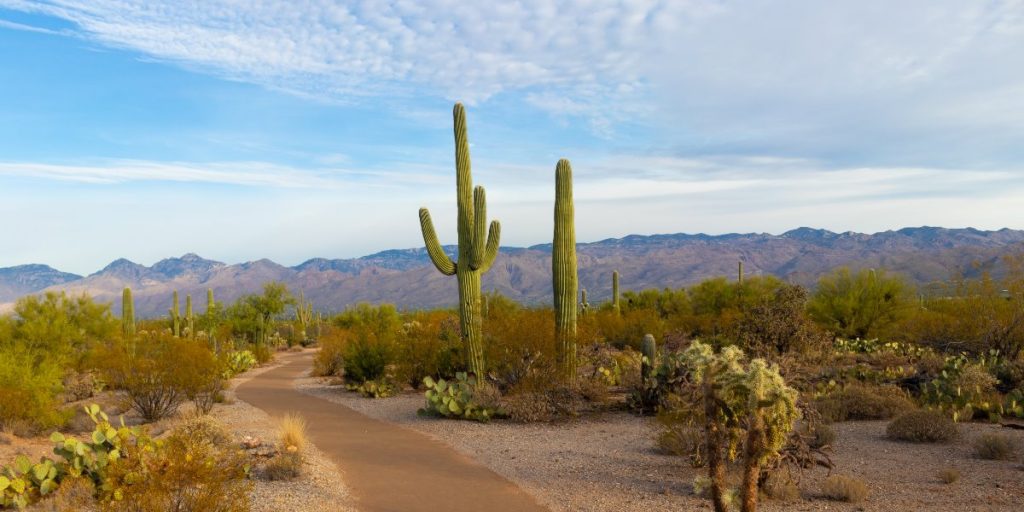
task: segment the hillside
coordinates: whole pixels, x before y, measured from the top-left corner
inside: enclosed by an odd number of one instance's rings
[[[991,231],[923,227],[869,234],[800,228],[779,235],[763,234],[690,235],[681,234],[623,237],[578,245],[580,286],[587,289],[593,303],[610,296],[610,272],[620,270],[623,289],[684,286],[715,276],[735,277],[737,261],[742,260],[748,275],[769,274],[809,286],[821,275],[840,265],[883,268],[896,272],[917,284],[947,279],[956,272],[976,272],[971,263],[993,264],[1003,254],[1024,249],[1024,231],[1006,229]],[[355,259],[312,259],[290,268],[266,259],[231,265],[190,254],[160,261],[149,268],[120,258],[87,278],[61,273],[40,264],[0,269],[1,300],[9,303],[19,296],[44,290],[63,290],[94,295],[98,300],[112,302],[116,312],[122,287],[132,287],[138,315],[150,316],[165,314],[173,290],[196,297],[201,310],[206,288],[213,288],[218,300],[231,301],[241,295],[257,291],[263,283],[272,280],[285,282],[294,291],[302,290],[318,309],[335,311],[358,302],[391,302],[407,308],[452,305],[457,299],[456,279],[443,276],[433,269],[423,248],[386,251]],[[520,302],[537,303],[550,301],[550,244],[521,248],[503,248],[491,271],[483,277],[485,290],[496,290]],[[454,246],[445,248],[454,255]]]

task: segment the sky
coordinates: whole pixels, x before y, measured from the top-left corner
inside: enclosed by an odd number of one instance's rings
[[[463,2],[454,0],[260,1],[0,0],[0,213],[5,222],[0,267],[37,262],[88,275],[120,256],[145,264],[189,252],[231,263],[266,258],[291,266],[312,257],[342,258],[422,245],[416,210],[429,206],[443,244],[456,242],[451,106],[458,100],[467,106],[474,183],[486,186],[489,216],[502,221],[502,245],[524,246],[551,241],[555,163],[567,157],[574,167],[577,239],[582,242],[634,234],[760,232],[779,233],[801,226],[867,233],[918,225],[1024,229],[1024,1],[781,1],[671,0]]]

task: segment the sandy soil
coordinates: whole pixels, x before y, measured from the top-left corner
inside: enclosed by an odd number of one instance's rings
[[[352,408],[370,416],[405,426],[443,441],[521,486],[554,511],[648,512],[652,510],[710,510],[709,501],[693,496],[691,482],[700,472],[676,457],[659,454],[653,450],[656,427],[652,420],[625,413],[611,413],[565,423],[524,425],[500,421],[484,424],[417,417],[416,412],[424,400],[418,392],[381,400],[369,400],[319,379],[306,378],[299,382],[299,389]],[[866,483],[871,495],[860,504],[836,503],[819,497],[821,483],[827,475],[824,470],[806,471],[801,481],[802,501],[787,503],[763,500],[762,510],[810,511],[827,510],[901,511],[919,510],[992,511],[1024,510],[1024,470],[1019,462],[985,461],[972,456],[971,441],[983,432],[1000,431],[1015,438],[1024,448],[1024,432],[983,424],[962,425],[962,439],[949,445],[916,445],[885,440],[885,422],[849,422],[834,426],[838,436],[833,459],[837,466],[834,473],[857,477]],[[945,468],[957,468],[963,477],[950,486],[939,481],[936,472]]]

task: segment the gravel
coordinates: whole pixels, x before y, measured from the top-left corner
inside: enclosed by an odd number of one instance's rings
[[[418,417],[415,411],[423,405],[422,394],[409,392],[387,399],[371,400],[328,384],[322,379],[306,378],[296,384],[300,390],[349,407],[375,418],[385,420],[432,436],[516,483],[553,511],[648,512],[652,510],[711,510],[709,501],[692,495],[692,480],[704,470],[693,469],[681,459],[654,452],[655,421],[626,413],[611,413],[555,424],[518,424],[500,420],[486,424]],[[857,504],[828,501],[820,496],[820,485],[828,474],[824,469],[804,471],[800,484],[802,500],[790,503],[762,499],[761,510],[794,511],[842,510],[888,511],[930,510],[941,511],[1018,511],[1024,509],[1024,469],[1019,462],[983,461],[973,456],[972,441],[984,432],[999,431],[1024,446],[1024,433],[986,424],[963,424],[961,439],[947,445],[921,445],[896,442],[885,439],[886,422],[850,422],[833,425],[838,437],[832,459],[836,466],[834,473],[863,479],[870,491],[867,500]],[[942,484],[937,473],[944,468],[957,468],[963,477],[954,484]]]

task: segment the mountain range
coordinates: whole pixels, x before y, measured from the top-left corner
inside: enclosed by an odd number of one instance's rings
[[[612,270],[620,271],[622,289],[682,287],[716,276],[736,277],[738,261],[743,261],[746,275],[770,274],[809,287],[822,275],[839,266],[883,268],[917,284],[945,280],[958,273],[968,275],[993,266],[1003,254],[1024,250],[1024,231],[1007,229],[991,231],[921,227],[869,234],[800,228],[776,235],[762,233],[713,235],[699,234],[635,235],[578,245],[580,286],[587,289],[592,304],[610,297]],[[218,300],[230,302],[242,295],[259,291],[266,281],[283,281],[295,293],[301,290],[319,311],[337,311],[359,302],[389,302],[405,308],[448,306],[457,303],[456,279],[439,274],[432,266],[424,248],[385,251],[359,258],[345,259],[313,258],[290,268],[266,259],[236,264],[208,260],[194,254],[164,259],[149,267],[120,258],[88,277],[65,273],[44,265],[24,265],[0,269],[0,309],[9,310],[17,297],[48,291],[89,294],[98,300],[111,303],[118,314],[123,287],[132,287],[138,316],[166,315],[172,290],[195,297],[198,310],[204,309],[206,288],[212,288]],[[545,244],[523,248],[503,247],[491,270],[483,278],[484,290],[496,290],[523,303],[551,302],[551,245]],[[444,247],[454,258],[456,246]]]

